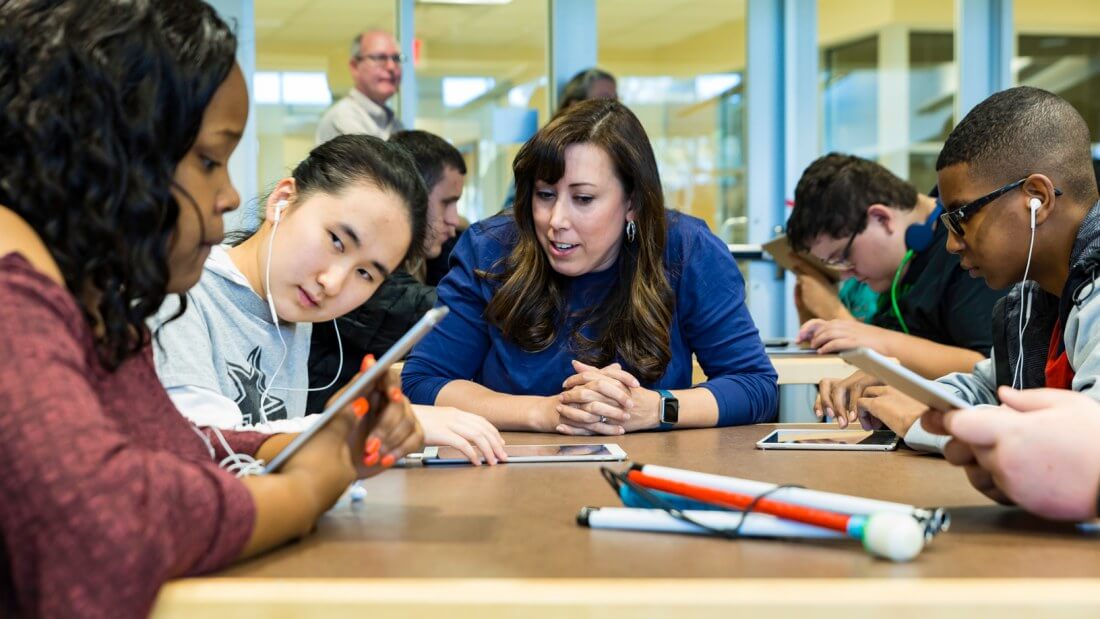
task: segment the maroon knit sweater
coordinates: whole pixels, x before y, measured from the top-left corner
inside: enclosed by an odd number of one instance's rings
[[[158,381],[149,347],[124,362],[115,372],[108,372],[97,360],[90,329],[70,292],[37,271],[19,254],[0,256],[0,535],[3,563],[0,567],[0,616],[71,617],[126,617],[147,615],[162,583],[171,578],[200,573],[227,565],[244,548],[254,523],[254,505],[245,486],[212,462],[207,447],[173,405]],[[254,454],[266,436],[262,434],[223,432],[235,451]],[[220,460],[225,454],[213,439]]]

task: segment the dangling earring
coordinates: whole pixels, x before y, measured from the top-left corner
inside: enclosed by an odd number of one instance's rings
[[[625,233],[628,241],[632,243],[635,241],[637,234],[637,226],[635,220],[631,220],[626,223]]]

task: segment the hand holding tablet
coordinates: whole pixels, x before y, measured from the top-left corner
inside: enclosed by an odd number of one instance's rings
[[[970,404],[953,393],[944,386],[924,378],[873,350],[861,347],[840,352],[841,358],[852,365],[876,377],[902,393],[934,409],[945,411],[970,408]]]
[[[397,458],[412,450],[401,447],[407,440],[400,438],[409,433],[411,423],[413,435],[419,437],[418,442],[422,444],[423,435],[406,401],[401,394],[399,386],[387,386],[386,379],[389,367],[400,359],[448,313],[447,307],[439,307],[429,311],[373,365],[364,368],[348,385],[329,401],[328,406],[313,425],[294,439],[265,467],[264,474],[276,472],[333,419],[350,405],[357,405],[365,409],[356,413],[361,417],[370,413],[370,408],[379,409],[383,404],[383,398],[400,402],[406,409],[407,414],[388,419],[384,414],[376,421],[372,418],[360,423],[356,432],[370,433],[370,438],[358,435],[355,442],[359,445],[365,445],[366,456],[362,463],[368,467],[392,465]],[[372,455],[379,455],[375,462],[370,461]],[[420,444],[415,444],[412,449],[420,448]],[[368,472],[360,468],[360,475]],[[391,443],[399,441],[400,445]]]
[[[869,349],[859,348],[840,352],[841,358],[864,371],[854,375],[857,384],[849,385],[849,391],[839,397],[836,393],[824,393],[827,381],[822,381],[822,393],[819,399],[832,399],[835,407],[841,399],[848,410],[836,411],[838,424],[844,427],[848,421],[853,420],[852,413],[857,413],[860,424],[864,429],[879,429],[885,426],[899,435],[905,436],[912,426],[929,410],[947,410],[970,408],[970,404],[956,395],[943,385],[923,378],[904,367]],[[881,381],[887,385],[872,385],[863,382],[863,377]]]

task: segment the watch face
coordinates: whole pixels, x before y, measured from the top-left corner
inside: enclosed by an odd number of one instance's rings
[[[679,403],[677,399],[673,398],[672,399],[664,398],[662,400],[661,423],[677,423],[679,415]]]

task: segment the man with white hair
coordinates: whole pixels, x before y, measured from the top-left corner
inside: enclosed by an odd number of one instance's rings
[[[319,144],[343,134],[367,134],[387,140],[391,134],[404,129],[394,112],[384,104],[398,91],[401,79],[403,58],[396,40],[388,31],[372,30],[356,35],[352,42],[349,66],[354,85],[349,94],[326,111],[319,122],[315,140]]]

